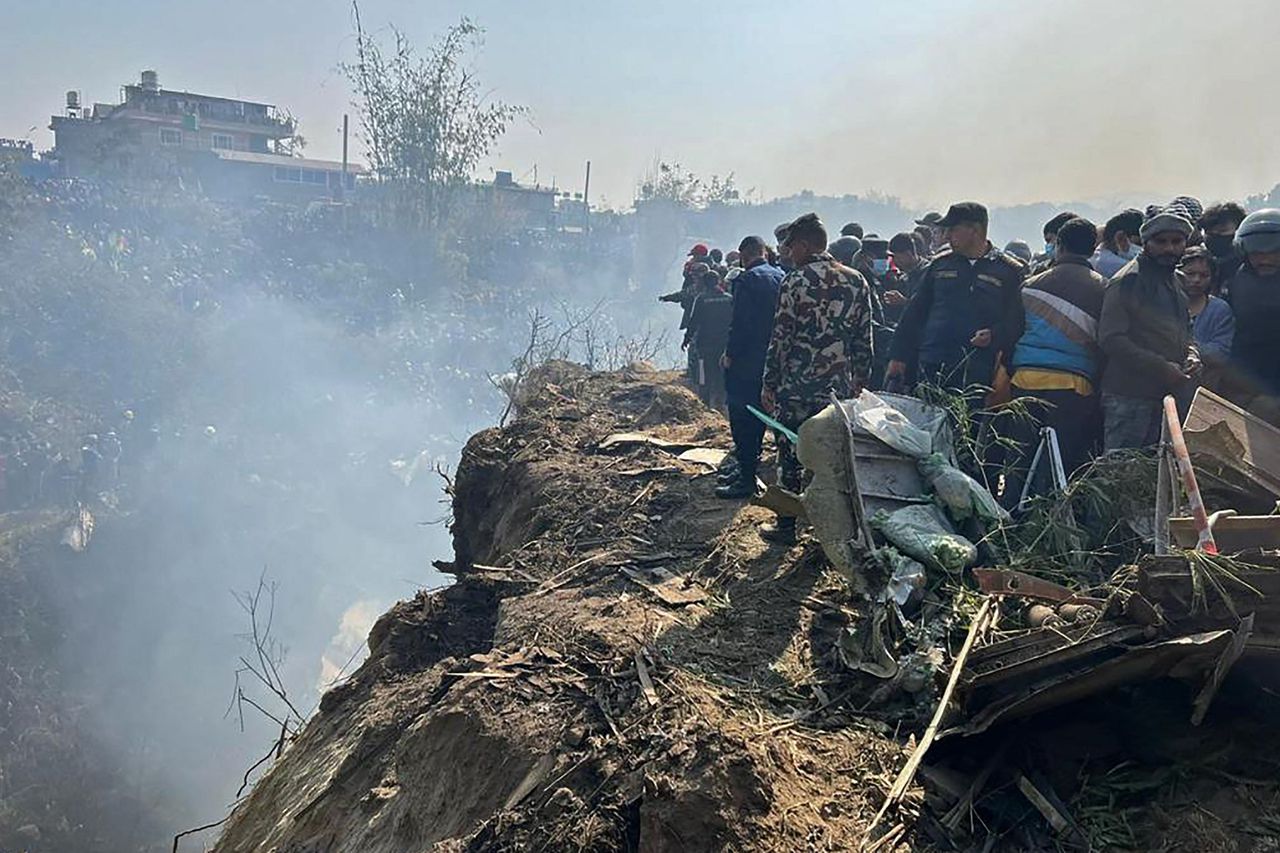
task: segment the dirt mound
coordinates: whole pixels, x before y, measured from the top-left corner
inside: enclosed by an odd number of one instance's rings
[[[323,700],[319,713],[228,820],[216,850],[291,853],[519,850],[862,850],[868,826],[937,700],[936,687],[886,701],[878,681],[849,673],[835,658],[835,638],[860,615],[812,539],[790,549],[765,545],[755,528],[768,512],[713,498],[713,469],[680,453],[690,447],[725,447],[728,430],[670,375],[640,369],[601,375],[562,366],[536,383],[511,425],[478,433],[466,446],[453,488],[453,521],[455,586],[398,605],[374,625],[367,663]],[[1178,721],[1136,726],[1168,702],[1142,702],[1122,695],[1037,725],[1017,724],[1036,737],[1006,739],[1001,731],[947,748],[941,765],[921,773],[925,802],[958,799],[992,754],[1006,754],[1069,774],[1080,792],[1068,805],[1106,849],[1239,850],[1275,814],[1276,786],[1257,781],[1264,770],[1238,745],[1213,754],[1168,753],[1174,743],[1233,743],[1233,732],[1264,732],[1224,716],[1200,731]],[[974,849],[1025,850],[1055,843],[1012,782],[1000,782],[966,813]],[[902,824],[874,849],[924,850],[943,837],[926,807],[919,821]],[[1122,750],[1138,731],[1168,747],[1157,757]],[[1003,815],[1019,830],[987,835],[980,816]],[[1188,790],[1222,817],[1186,807]],[[1069,744],[1067,759],[1044,758]],[[907,811],[921,811],[918,787]]]
[[[768,513],[712,498],[712,469],[646,443],[601,453],[597,448],[611,434],[639,430],[679,446],[725,444],[726,426],[670,375],[641,370],[605,375],[561,369],[529,400],[511,426],[477,433],[463,452],[453,491],[456,586],[397,605],[370,633],[370,658],[350,680],[326,696],[319,714],[228,821],[217,851],[360,851],[533,849],[768,850],[848,846],[877,808],[880,789],[865,780],[893,772],[903,748],[874,723],[828,711],[839,697],[827,694],[830,638],[849,617],[838,582],[810,544],[787,551],[766,547],[754,528]],[[676,587],[685,604],[663,602]]]

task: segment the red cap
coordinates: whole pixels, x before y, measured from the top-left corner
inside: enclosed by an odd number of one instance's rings
[[[690,256],[697,257],[703,257],[709,255],[709,249],[706,244],[698,243],[693,246],[689,253]]]

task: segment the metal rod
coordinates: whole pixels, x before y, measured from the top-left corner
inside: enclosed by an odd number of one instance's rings
[[[341,200],[345,200],[347,188],[348,172],[348,150],[349,128],[349,115],[344,113],[343,117],[342,134],[342,169],[340,181],[340,190],[337,197]]]
[[[1176,402],[1171,394],[1164,398],[1164,418],[1169,434],[1171,445],[1198,534],[1197,549],[1212,554],[1217,554],[1218,550],[1201,496],[1194,470],[1191,463],[1178,416]]]
[[[1157,455],[1158,477],[1156,491],[1153,525],[1154,529],[1154,554],[1159,555],[1169,554],[1169,518],[1171,511],[1171,479],[1168,461],[1169,453],[1169,430],[1167,421],[1161,417],[1161,436]]]
[[[1042,432],[1026,474],[1019,498],[1017,509],[1020,512],[1024,510],[1029,500],[1034,478],[1045,449],[1045,440]]]
[[[847,485],[850,495],[851,510],[854,512],[860,533],[860,546],[869,551],[873,546],[873,538],[857,477],[857,469],[855,437],[852,421],[834,390],[831,394],[832,403],[840,414],[847,434],[846,450],[847,456]]]
[[[591,173],[591,161],[587,161],[583,195],[583,224],[584,232],[589,233],[590,229],[589,208],[589,193]]]
[[[767,426],[779,432],[794,444],[798,438],[797,434],[783,425],[782,423],[766,414],[754,406],[746,405],[747,410]]]
[[[1055,429],[1051,427],[1044,427],[1042,431],[1050,453],[1050,458],[1055,486],[1059,491],[1066,491],[1068,482],[1061,455],[1060,446]]]

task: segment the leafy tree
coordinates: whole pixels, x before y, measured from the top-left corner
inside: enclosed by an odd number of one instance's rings
[[[679,164],[659,161],[655,163],[641,185],[639,196],[640,201],[665,201],[687,209],[700,208],[719,203],[726,203],[739,198],[733,173],[724,176],[714,175],[704,180]]]
[[[385,48],[362,28],[357,4],[353,2],[357,49],[356,62],[340,66],[356,91],[356,105],[373,176],[391,186],[389,196],[426,226],[439,226],[448,216],[458,189],[466,184],[478,164],[504,134],[510,122],[527,111],[524,107],[488,100],[466,59],[480,46],[483,30],[466,18],[448,29],[423,57],[418,55],[403,32],[392,28],[393,43]]]

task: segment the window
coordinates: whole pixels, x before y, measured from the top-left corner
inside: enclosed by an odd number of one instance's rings
[[[275,181],[297,183],[301,181],[301,169],[279,166],[275,166],[273,172],[273,177]]]
[[[212,133],[212,148],[217,149],[223,149],[230,150],[234,149],[234,138],[231,134]]]
[[[321,186],[325,186],[327,182],[327,173],[321,170],[309,169],[304,169],[301,176],[304,183],[315,184]]]
[[[181,146],[183,142],[182,131],[168,128],[160,128],[159,135],[161,145],[170,146]]]

